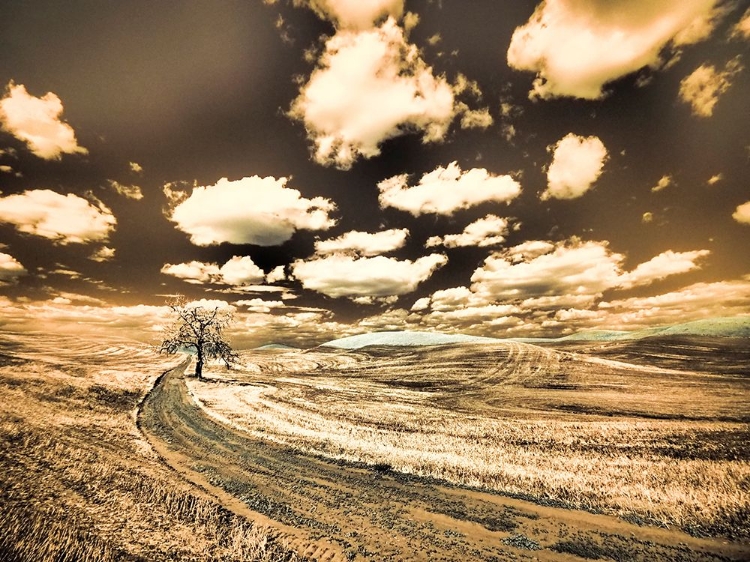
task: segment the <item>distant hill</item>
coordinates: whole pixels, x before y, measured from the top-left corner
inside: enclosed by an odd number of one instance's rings
[[[290,346],[283,344],[271,343],[255,348],[258,350],[291,350],[298,350],[298,348]]]
[[[458,334],[454,335],[426,332],[408,331],[384,331],[351,336],[326,342],[321,346],[345,349],[358,349],[369,346],[392,346],[396,347],[413,346],[428,346],[461,343],[495,343],[503,341],[499,339]]]
[[[750,316],[740,317],[716,318],[700,320],[668,326],[657,327],[629,332],[623,331],[608,331],[596,330],[584,331],[561,338],[556,341],[612,341],[634,339],[657,336],[671,336],[680,335],[693,336],[750,338]]]

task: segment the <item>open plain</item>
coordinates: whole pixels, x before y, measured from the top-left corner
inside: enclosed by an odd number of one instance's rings
[[[130,342],[97,345],[53,336],[32,340],[7,336],[3,338],[2,395],[4,431],[2,552],[20,552],[63,540],[98,548],[96,559],[275,559],[362,560],[746,560],[750,554],[749,355],[743,340],[685,338],[623,342],[562,342],[542,346],[520,342],[412,347],[369,347],[350,351],[324,347],[307,350],[256,350],[243,352],[243,368],[227,371],[214,365],[203,382],[186,375],[188,359],[169,362]],[[28,510],[39,521],[32,534],[15,523]],[[140,398],[153,386],[135,415]]]

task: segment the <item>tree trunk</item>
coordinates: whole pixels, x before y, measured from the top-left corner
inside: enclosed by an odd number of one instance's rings
[[[197,357],[197,361],[196,365],[195,374],[198,379],[202,379],[202,373],[204,360],[202,347],[198,345]]]

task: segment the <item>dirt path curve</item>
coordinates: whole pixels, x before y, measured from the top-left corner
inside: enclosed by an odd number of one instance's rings
[[[183,477],[203,487],[231,510],[271,527],[302,555],[313,560],[444,561],[496,561],[517,560],[582,561],[582,557],[634,561],[750,560],[750,546],[709,539],[698,539],[676,531],[628,524],[614,517],[538,505],[529,502],[391,472],[385,467],[369,468],[324,460],[255,438],[212,420],[193,402],[182,379],[187,362],[161,376],[141,406],[138,417],[139,426],[159,454]]]

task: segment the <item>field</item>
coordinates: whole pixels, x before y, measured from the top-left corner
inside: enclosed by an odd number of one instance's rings
[[[412,348],[370,348],[349,352],[323,348],[304,352],[260,351],[245,355],[245,367],[241,372],[215,370],[211,382],[188,381],[193,395],[212,415],[249,433],[321,455],[389,467],[394,470],[596,512],[614,514],[626,520],[681,529],[696,536],[718,536],[746,540],[750,537],[750,400],[750,357],[740,341],[725,340],[719,344],[681,340],[621,344],[574,344],[564,351],[518,342]],[[650,357],[638,357],[638,346],[656,346]]]
[[[514,341],[422,347],[369,347],[361,349],[257,350],[242,352],[243,368],[229,371],[212,365],[204,381],[189,377],[186,357],[163,357],[137,342],[108,338],[93,342],[53,334],[0,334],[0,560],[291,560],[490,561],[531,560],[569,562],[591,559],[626,561],[738,561],[750,558],[750,353],[745,340],[680,338],[619,342],[566,342],[547,347]]]
[[[222,507],[215,499],[181,479],[159,459],[137,429],[134,414],[136,406],[162,371],[180,362],[171,357],[168,361],[135,342],[112,339],[85,342],[76,338],[38,334],[0,336],[0,561],[17,561],[196,560],[294,560],[297,556],[272,540],[265,531]]]

